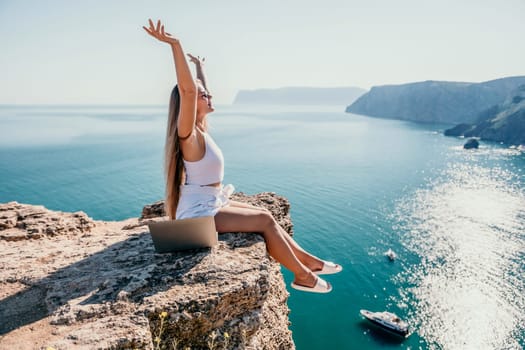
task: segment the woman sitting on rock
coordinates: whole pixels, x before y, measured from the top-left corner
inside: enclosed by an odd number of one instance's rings
[[[197,68],[197,80],[193,79],[180,41],[165,31],[160,19],[155,25],[150,18],[149,27],[143,27],[151,36],[170,45],[174,59],[178,85],[172,90],[170,101],[165,154],[166,184],[165,210],[171,219],[179,219],[204,216],[214,216],[216,228],[219,233],[234,232],[254,232],[261,233],[265,240],[269,254],[293,273],[295,277],[291,287],[299,290],[322,293],[331,292],[331,285],[316,275],[337,273],[343,269],[340,265],[324,261],[308,253],[299,246],[276,221],[268,210],[228,199],[234,189],[232,185],[222,186],[224,171],[224,159],[221,151],[207,131],[207,114],[214,111],[203,70],[204,59],[188,55]]]

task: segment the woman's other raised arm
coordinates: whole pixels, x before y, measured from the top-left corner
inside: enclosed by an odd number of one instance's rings
[[[211,95],[211,92],[207,83],[207,78],[204,71],[204,65],[205,59],[204,57],[196,56],[191,55],[193,54],[187,53],[188,57],[189,57],[191,62],[195,64],[196,72],[196,77],[201,81],[209,96]]]
[[[170,44],[172,50],[175,66],[177,82],[181,98],[181,102],[178,123],[178,133],[179,137],[186,137],[192,132],[195,124],[196,116],[196,103],[198,91],[195,81],[193,78],[181,44],[179,40],[175,38],[170,34],[164,31],[164,25],[158,19],[156,27],[151,19],[149,19],[149,28],[142,26],[146,32],[160,41]]]

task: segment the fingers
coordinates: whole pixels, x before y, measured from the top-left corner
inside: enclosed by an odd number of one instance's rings
[[[172,37],[171,33],[165,32],[165,27],[162,23],[161,20],[157,20],[156,24],[153,22],[151,18],[149,20],[148,18],[149,28],[143,25],[143,29],[149,34],[159,40],[165,42],[170,43],[177,42],[177,39]]]
[[[153,19],[149,19],[149,28],[147,29],[145,28],[149,34],[156,38],[158,38],[158,33],[155,29],[155,26],[152,20]]]
[[[151,18],[148,19],[149,25],[149,32],[152,33],[154,32],[158,34],[164,31],[164,27],[161,23],[160,18],[157,22],[156,27],[155,25]]]
[[[199,56],[193,56],[192,54],[188,53],[187,54],[191,61],[197,64],[198,63],[204,63],[205,59],[203,56],[202,58]]]
[[[144,26],[142,27],[148,34],[153,35],[153,34],[149,29]]]

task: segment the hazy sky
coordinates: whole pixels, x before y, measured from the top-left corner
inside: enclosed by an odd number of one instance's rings
[[[483,81],[511,75],[525,75],[525,0],[396,0],[199,0],[153,0],[145,1],[123,0],[32,0],[0,0],[0,104],[165,104],[176,78],[169,46],[151,39],[141,28],[149,17],[164,19],[168,31],[180,39],[186,52],[206,56],[208,64],[206,68],[216,103],[231,103],[238,89],[271,88],[290,86],[356,86],[368,89],[372,86],[426,80]]]

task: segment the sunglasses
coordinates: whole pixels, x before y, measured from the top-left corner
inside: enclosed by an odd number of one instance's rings
[[[205,93],[203,93],[199,96],[204,99],[211,99],[212,97],[212,95],[208,94],[204,92]]]

